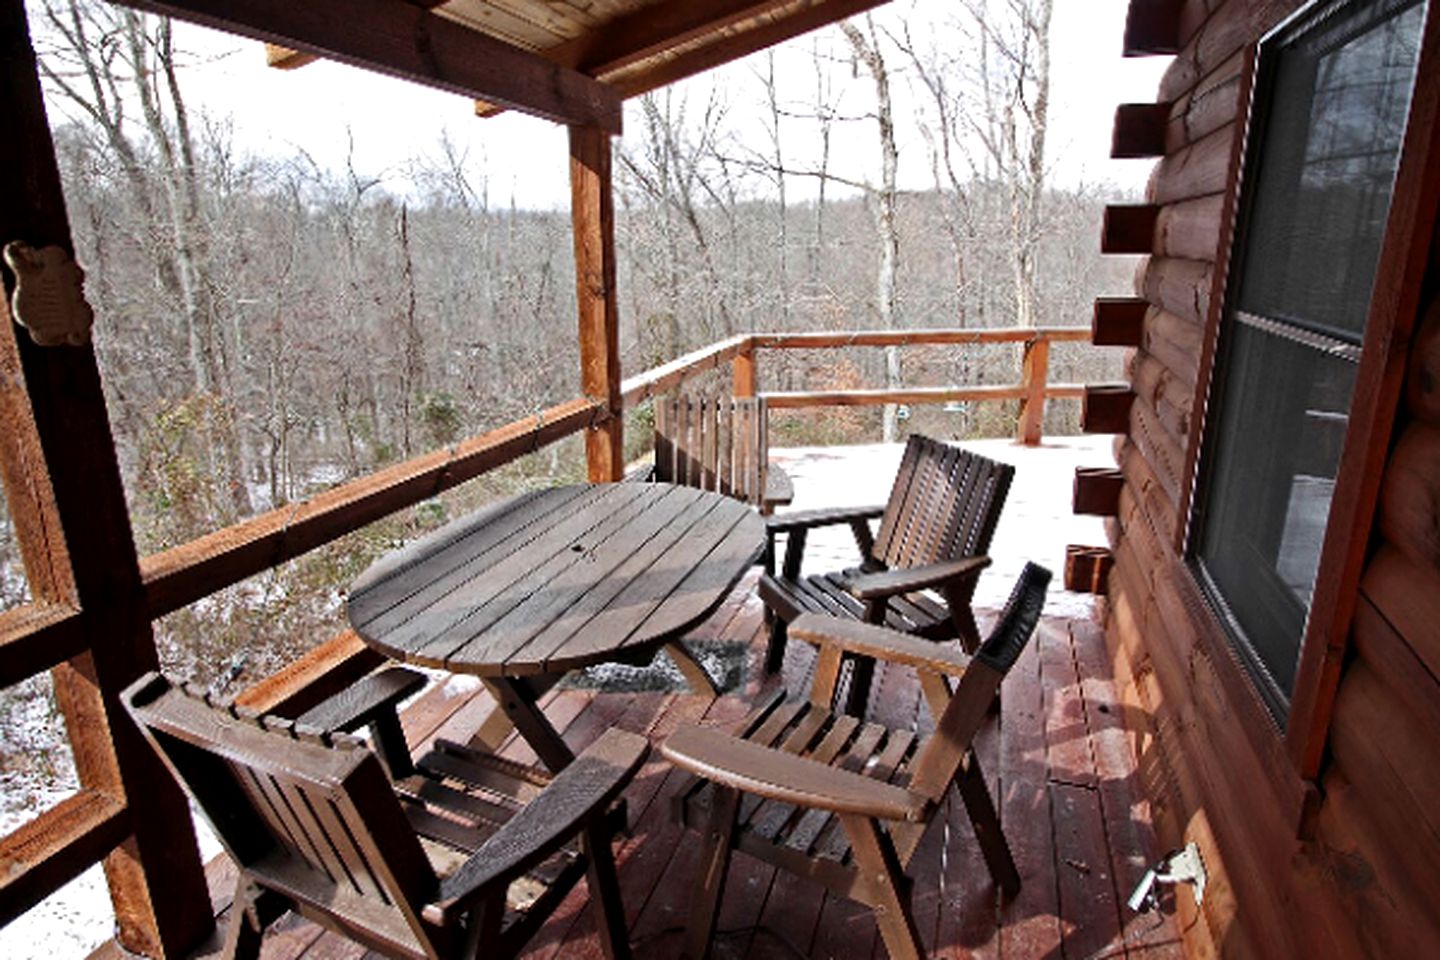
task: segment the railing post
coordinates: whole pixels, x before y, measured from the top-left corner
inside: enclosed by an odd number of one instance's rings
[[[586,433],[587,474],[592,483],[621,480],[624,472],[623,411],[619,349],[613,195],[611,173],[611,144],[609,134],[596,127],[569,127],[572,195],[572,223],[575,252],[582,391],[587,397],[604,404],[610,416]]]
[[[93,647],[52,671],[56,700],[65,719],[81,790],[125,805],[128,834],[104,859],[121,947],[153,957],[185,955],[209,933],[215,923],[184,794],[122,708],[120,692],[159,662],[93,344],[39,346],[23,328],[0,315],[0,410],[0,456],[7,493],[15,502],[21,551],[37,600],[78,606],[79,628]],[[0,119],[10,144],[0,155],[0,244],[21,239],[36,248],[51,246],[74,250],[23,2],[0,0]],[[85,859],[101,851],[83,844],[79,853],[61,856],[38,867],[45,875],[36,888],[63,881],[90,864]],[[0,295],[8,300],[13,278],[6,272]]]
[[[745,347],[734,359],[732,364],[733,380],[732,394],[736,398],[746,398],[755,396],[757,391],[757,374],[755,348],[752,341],[747,341]]]
[[[1045,396],[1048,374],[1049,341],[1038,334],[1036,338],[1026,342],[1023,358],[1022,385],[1026,391],[1021,403],[1016,439],[1028,446],[1038,446],[1042,439]]]

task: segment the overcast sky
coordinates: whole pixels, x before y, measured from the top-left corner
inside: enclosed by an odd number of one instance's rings
[[[184,78],[191,106],[233,120],[236,142],[247,152],[288,157],[301,148],[321,164],[342,170],[350,151],[358,172],[384,175],[391,190],[406,191],[406,162],[420,153],[433,152],[443,130],[466,153],[473,182],[487,178],[492,203],[549,208],[568,203],[565,130],[547,121],[516,115],[477,119],[469,100],[330,62],[319,62],[291,72],[267,68],[261,45],[183,23],[177,31],[178,44],[195,56]],[[1150,166],[1148,161],[1108,159],[1109,136],[1115,104],[1151,100],[1168,58],[1125,59],[1119,55],[1128,0],[1056,0],[1052,32],[1052,126],[1047,156],[1056,184],[1107,181],[1129,188],[1142,189]],[[763,53],[677,85],[672,95],[688,97],[697,112],[715,87],[728,106],[729,123],[738,137],[759,150],[769,143],[759,119],[762,90],[756,73],[766,65]],[[904,122],[914,105],[898,54],[893,63],[903,187],[924,189],[930,182],[926,147],[915,124]],[[811,109],[815,80],[812,39],[803,36],[777,49],[780,94],[799,112]],[[878,165],[873,122],[847,124],[838,134],[833,156],[838,171],[860,180],[870,179]],[[846,64],[831,67],[840,111],[859,115],[873,108],[873,87],[865,77],[854,81]],[[908,16],[918,36],[925,35],[924,21],[942,14],[952,0],[896,0],[876,13],[883,24]],[[815,136],[800,120],[784,136],[796,153]],[[627,134],[633,138],[642,131],[632,102],[627,108]],[[834,27],[822,32],[821,43],[834,46],[843,41]],[[803,196],[812,185],[802,180],[791,184],[792,195]]]

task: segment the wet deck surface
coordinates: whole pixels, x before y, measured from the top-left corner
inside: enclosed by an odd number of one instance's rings
[[[934,957],[1067,957],[1180,956],[1174,921],[1129,915],[1122,901],[1156,853],[1130,743],[1113,700],[1101,630],[1088,618],[1047,618],[1004,686],[1001,717],[980,739],[978,748],[1024,883],[1016,900],[999,906],[958,799],[929,833],[912,863],[917,918],[925,942]],[[686,693],[603,693],[570,688],[550,695],[546,711],[577,751],[611,725],[644,734],[657,743],[683,723],[730,724],[740,719],[752,699],[778,684],[804,691],[814,654],[802,643],[792,643],[783,675],[761,678],[764,632],[752,574],[693,637],[745,646],[746,684],[714,701]],[[736,854],[713,955],[724,958],[885,957],[874,923],[865,908],[829,896],[823,889]],[[627,792],[634,833],[617,850],[632,945],[638,958],[678,956],[690,893],[697,880],[697,848],[672,821],[669,799],[685,780],[655,754]],[[407,709],[403,724],[417,753],[436,737],[467,741],[493,709],[489,696],[466,678],[434,686]],[[366,951],[301,919],[289,916],[268,932],[263,955],[274,960],[360,958]],[[529,957],[599,956],[583,884],[531,944]],[[925,730],[930,722],[913,671],[881,668],[871,711],[884,722]],[[214,900],[223,925],[233,875],[223,859],[209,866]],[[517,760],[535,760],[523,742],[512,739],[502,751]],[[111,944],[98,955],[119,956]]]

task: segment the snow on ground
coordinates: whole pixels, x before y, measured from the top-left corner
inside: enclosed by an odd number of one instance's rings
[[[1071,513],[1074,467],[1113,467],[1110,436],[1074,437],[1046,437],[1043,446],[1026,447],[1005,439],[968,441],[960,445],[992,459],[1014,465],[1017,470],[991,546],[992,565],[982,574],[976,594],[977,607],[1001,608],[1027,560],[1034,560],[1056,573],[1045,609],[1048,614],[1071,617],[1091,615],[1094,597],[1061,589],[1066,544],[1106,545],[1102,519]],[[795,500],[789,510],[885,503],[905,446],[897,444],[771,449],[771,460],[783,466],[794,482]],[[851,566],[857,561],[856,547],[848,525],[810,531],[803,571],[820,572]]]

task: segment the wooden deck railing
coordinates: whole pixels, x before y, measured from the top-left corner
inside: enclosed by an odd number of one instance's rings
[[[140,577],[149,617],[158,618],[564,438],[603,425],[612,415],[604,402],[580,397],[532,416],[349,482],[300,503],[273,510],[140,560]],[[1082,386],[1046,383],[1050,342],[1089,340],[1090,328],[1040,328],[1036,329],[884,331],[745,335],[718,342],[622,382],[621,406],[631,408],[707,372],[730,367],[734,394],[755,395],[760,350],[1011,343],[1025,344],[1023,376],[1016,385],[767,393],[772,408],[1021,399],[1021,438],[1038,443],[1044,399],[1082,395]],[[0,885],[0,923],[12,919],[104,855],[126,835],[127,809],[107,793],[86,789],[0,840],[0,857],[10,873]],[[82,630],[79,610],[69,604],[37,602],[0,612],[0,687],[67,662],[95,642]],[[346,630],[280,672],[256,684],[239,697],[249,706],[293,715],[378,664],[379,656]]]

